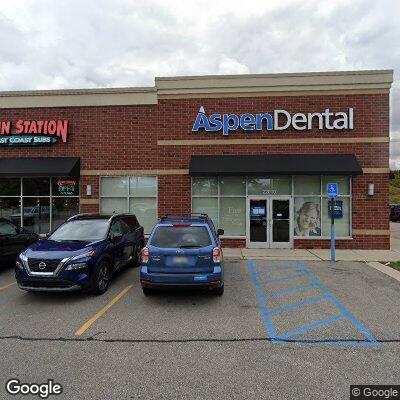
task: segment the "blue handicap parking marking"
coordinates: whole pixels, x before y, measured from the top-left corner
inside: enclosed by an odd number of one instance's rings
[[[257,295],[259,307],[266,330],[272,342],[277,343],[291,342],[296,343],[323,344],[353,346],[370,346],[375,347],[379,344],[370,331],[337,299],[301,261],[287,262],[274,262],[261,268],[252,260],[248,260],[248,266]],[[274,316],[299,310],[304,307],[323,302],[331,304],[339,311],[335,314],[328,316],[312,323],[308,323],[277,335],[279,328],[278,323],[274,323]],[[323,338],[303,339],[295,338],[300,335],[332,325],[340,321],[349,321],[363,338],[359,339],[329,339]],[[276,306],[271,305],[272,299],[284,299],[287,295],[305,292],[310,289],[314,289],[314,294],[303,300],[295,303]],[[271,290],[271,286],[278,283],[284,285],[295,281],[306,277],[306,281],[290,287],[281,287]],[[289,271],[289,275],[274,279],[268,279],[270,274],[280,270]],[[260,275],[267,278],[259,281]]]

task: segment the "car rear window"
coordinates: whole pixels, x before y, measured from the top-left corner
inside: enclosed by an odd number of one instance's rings
[[[150,245],[163,248],[175,248],[206,247],[212,244],[209,233],[206,227],[198,226],[158,226],[153,234]]]

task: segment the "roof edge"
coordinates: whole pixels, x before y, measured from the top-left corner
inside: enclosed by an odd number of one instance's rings
[[[25,108],[81,107],[90,106],[145,105],[157,105],[159,98],[168,98],[168,96],[195,97],[203,96],[207,97],[221,95],[221,97],[250,96],[259,93],[266,96],[272,96],[280,92],[288,93],[290,95],[309,93],[313,95],[318,94],[328,94],[337,91],[345,93],[350,92],[370,93],[378,91],[385,93],[389,93],[393,80],[393,69],[367,70],[293,73],[264,74],[220,75],[162,77],[155,77],[155,86],[143,87],[102,88],[82,89],[40,90],[14,91],[0,91],[0,109]]]

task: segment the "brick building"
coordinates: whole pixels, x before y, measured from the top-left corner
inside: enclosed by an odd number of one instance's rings
[[[324,248],[329,246],[330,216],[326,183],[338,182],[340,194],[336,201],[334,213],[338,248],[389,249],[388,189],[389,167],[389,93],[393,77],[392,70],[345,72],[156,78],[154,87],[135,88],[11,92],[0,92],[0,215],[41,233],[53,230],[68,216],[80,212],[135,212],[149,233],[157,217],[166,213],[185,214],[192,212],[208,212],[216,226],[224,229],[223,243],[227,246],[305,248]]]

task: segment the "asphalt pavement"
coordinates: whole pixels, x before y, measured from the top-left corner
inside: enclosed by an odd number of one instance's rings
[[[171,291],[147,297],[142,294],[138,279],[139,269],[127,269],[117,275],[107,293],[99,297],[83,294],[32,294],[21,291],[13,282],[12,270],[7,268],[0,270],[0,368],[2,380],[0,384],[0,399],[20,398],[6,394],[4,387],[7,380],[13,377],[28,383],[40,383],[52,379],[63,386],[63,394],[49,398],[70,399],[273,399],[349,399],[349,384],[400,384],[400,282],[362,263],[347,262],[247,260],[225,262],[225,293],[222,298],[200,291]]]

